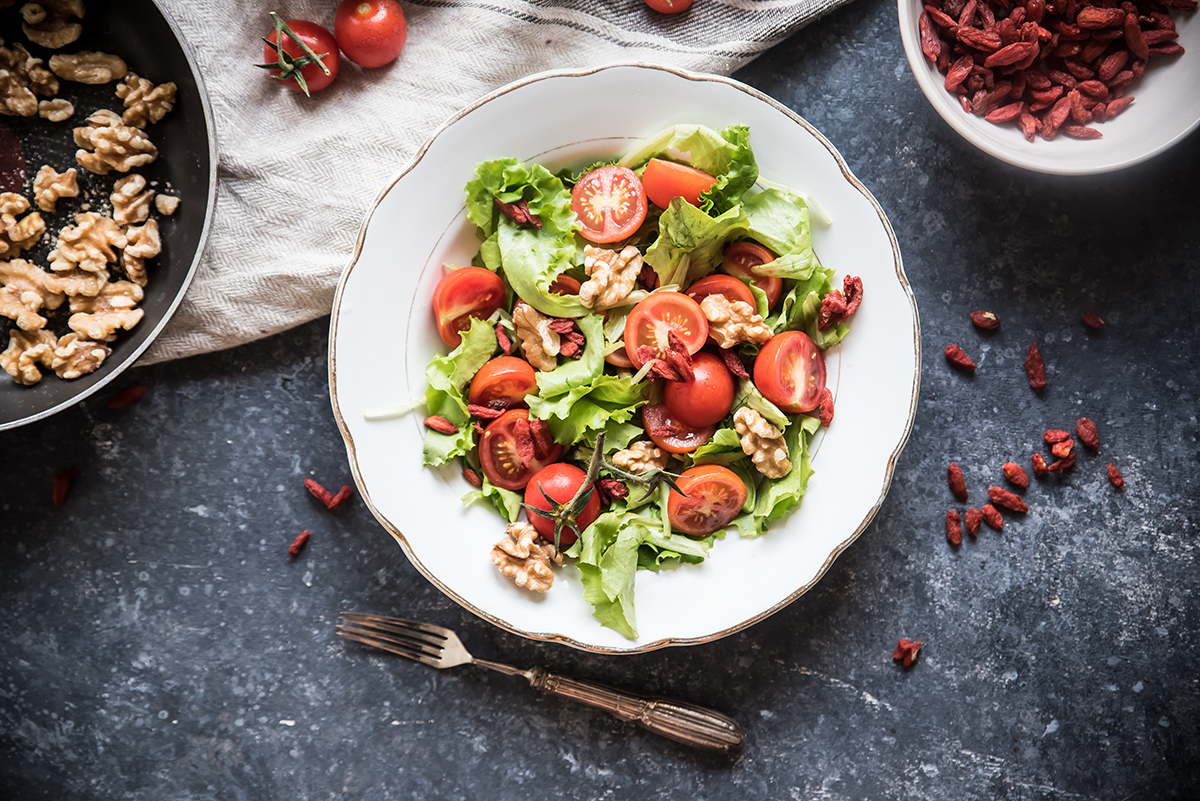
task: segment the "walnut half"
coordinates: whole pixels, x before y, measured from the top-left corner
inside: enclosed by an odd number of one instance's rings
[[[554,545],[541,539],[537,531],[530,523],[515,522],[508,525],[505,532],[507,536],[493,547],[491,558],[502,574],[514,580],[518,585],[536,592],[545,592],[553,585],[554,573],[551,564],[562,565],[563,558]]]
[[[581,285],[578,295],[583,306],[600,311],[620,305],[633,289],[643,266],[643,259],[639,250],[633,246],[628,246],[619,252],[589,245],[584,247],[584,268],[590,278]]]
[[[113,54],[95,51],[82,51],[72,54],[56,54],[50,58],[49,67],[54,74],[65,80],[86,84],[99,85],[122,79],[128,74],[128,68],[123,59]]]
[[[750,457],[757,470],[767,478],[779,478],[790,472],[792,466],[782,432],[763,418],[758,412],[748,407],[741,407],[733,416],[735,429],[739,435],[743,451]]]
[[[641,474],[653,469],[665,469],[668,463],[669,455],[650,441],[640,440],[631,444],[629,448],[618,451],[612,457],[612,464],[633,473]]]
[[[116,88],[116,93],[124,102],[123,122],[127,125],[144,129],[148,123],[157,123],[173,108],[177,88],[175,83],[169,82],[156,86],[148,80],[130,72]]]
[[[110,110],[102,109],[87,117],[87,125],[73,129],[75,142],[81,149],[76,152],[76,159],[79,164],[93,173],[106,174],[112,170],[123,172],[151,163],[157,158],[158,150],[141,129],[125,125],[120,117]]]
[[[82,32],[82,26],[77,22],[71,21],[71,17],[84,18],[85,8],[82,0],[39,0],[24,4],[21,10],[24,20],[23,31],[30,40],[41,46],[52,49],[58,49],[78,40]]]
[[[527,360],[539,371],[552,371],[557,365],[557,356],[561,348],[561,339],[558,333],[550,329],[551,318],[543,315],[527,303],[521,302],[513,310],[512,317],[516,332],[521,341],[521,347]]]
[[[58,173],[52,166],[44,165],[39,170],[34,179],[33,186],[35,200],[40,210],[49,213],[54,213],[57,209],[57,201],[64,197],[77,197],[79,193],[76,168],[71,168],[63,173]]]
[[[709,333],[721,348],[726,349],[734,346],[741,342],[765,343],[772,337],[771,330],[751,306],[743,301],[731,301],[723,294],[711,294],[701,300],[701,308],[709,322]]]
[[[0,356],[0,365],[17,383],[28,386],[38,383],[42,377],[39,365],[53,370],[55,339],[54,334],[43,329],[28,332],[17,330],[11,331],[8,347]]]

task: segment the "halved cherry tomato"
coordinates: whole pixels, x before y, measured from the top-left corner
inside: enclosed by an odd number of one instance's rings
[[[667,506],[668,518],[673,528],[693,537],[704,537],[728,525],[741,511],[747,499],[747,490],[741,478],[728,468],[720,465],[708,464],[687,469],[675,483],[687,495],[682,495],[672,490],[669,495]]]
[[[754,383],[765,398],[784,411],[795,413],[812,411],[818,405],[826,383],[826,368],[823,354],[807,334],[797,331],[786,331],[775,336],[761,349],[755,361],[753,373]]]
[[[665,404],[648,404],[642,407],[643,424],[652,441],[659,447],[670,453],[689,453],[709,441],[715,433],[715,426],[711,425],[695,428],[689,427],[673,417]]]
[[[341,54],[333,34],[318,24],[302,20],[288,20],[287,25],[297,39],[306,45],[321,58],[321,62],[329,71],[328,76],[315,61],[299,69],[299,75],[304,79],[308,92],[316,92],[325,88],[335,80],[339,71]],[[277,32],[272,30],[264,47],[264,63],[273,64],[279,62],[279,55],[274,45],[278,40]],[[282,46],[284,52],[296,59],[307,56],[296,42],[285,34]],[[287,87],[295,91],[305,91],[295,78],[291,77],[280,81]],[[282,70],[269,70],[272,76],[282,76]]]
[[[598,243],[609,243],[628,238],[635,232],[644,220],[647,212],[646,194],[637,175],[627,168],[617,165],[610,165],[595,169],[583,176],[575,185],[572,191],[572,209],[582,225],[581,235],[590,241]]]
[[[715,184],[717,179],[707,173],[685,165],[659,159],[650,159],[643,170],[642,177],[642,184],[649,200],[657,206],[665,209],[673,198],[680,197],[693,206],[700,206],[700,195]]]
[[[433,297],[433,309],[439,333],[444,342],[451,347],[457,347],[461,342],[460,332],[470,328],[470,318],[486,319],[504,304],[505,288],[501,277],[484,268],[471,266],[452,270],[442,278],[435,289]]]
[[[633,365],[640,369],[644,363],[636,355],[637,348],[644,345],[653,348],[660,359],[669,348],[668,333],[673,330],[683,341],[690,355],[697,353],[705,343],[708,335],[708,321],[698,303],[690,297],[678,292],[655,292],[639,302],[629,314],[626,322],[625,333],[626,352]]]
[[[774,307],[782,292],[782,279],[776,276],[761,276],[752,272],[751,268],[774,261],[776,257],[767,249],[755,243],[742,241],[730,244],[724,250],[722,263],[719,267],[719,271],[732,275],[749,277],[755,285],[766,294],[769,308]]]
[[[730,302],[739,301],[747,303],[752,309],[757,307],[754,296],[750,289],[741,281],[731,275],[723,274],[711,274],[694,283],[686,290],[686,294],[698,303],[702,302],[705,297],[715,294],[724,295]]]
[[[646,4],[653,10],[663,13],[671,14],[680,12],[686,9],[692,5],[693,0],[645,0]]]
[[[524,494],[524,503],[528,506],[547,511],[551,508],[543,492],[556,502],[562,504],[572,499],[586,480],[586,473],[576,466],[564,463],[555,463],[542,468],[529,481]],[[600,510],[600,498],[598,493],[594,493],[576,520],[579,530],[584,530],[598,517]],[[553,542],[555,524],[550,520],[527,510],[530,522],[544,539]],[[578,537],[570,527],[564,526],[560,533],[559,544],[565,548],[574,543]]]
[[[471,380],[468,396],[468,403],[484,406],[498,398],[508,399],[512,408],[526,408],[525,396],[535,391],[537,387],[535,372],[529,363],[519,357],[501,356],[492,359],[483,366]]]
[[[397,0],[342,0],[336,13],[334,31],[337,42],[345,56],[354,63],[367,68],[381,67],[394,61],[399,55],[406,41],[407,27],[405,15]]]
[[[700,428],[713,425],[725,417],[731,409],[735,390],[733,376],[720,358],[708,352],[700,352],[693,357],[694,380],[688,381],[666,381],[664,388],[664,402],[673,418],[692,428]]]
[[[486,477],[495,486],[515,491],[524,488],[535,473],[543,467],[556,461],[561,454],[561,446],[555,444],[544,457],[525,464],[517,452],[514,427],[518,419],[528,419],[528,410],[512,408],[488,425],[480,439],[479,446],[480,463]]]
[[[559,274],[549,286],[549,292],[563,296],[574,295],[578,295],[582,284],[576,279],[566,274]]]

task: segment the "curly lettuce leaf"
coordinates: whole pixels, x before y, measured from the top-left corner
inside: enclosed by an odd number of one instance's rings
[[[462,499],[463,505],[468,506],[485,499],[490,501],[504,518],[509,522],[515,522],[523,507],[523,495],[494,485],[484,476],[482,480],[482,488],[466,493]]]
[[[714,218],[680,198],[674,198],[660,217],[660,233],[658,238],[645,254],[644,259],[656,272],[662,285],[673,284],[685,286],[712,272],[718,265],[726,242],[746,234],[748,230],[748,221],[741,207],[734,207]]]
[[[498,346],[493,326],[485,321],[473,318],[470,328],[463,332],[461,344],[447,355],[434,355],[426,370],[428,385],[425,395],[425,404],[429,414],[443,417],[459,427],[458,433],[449,435],[430,430],[426,430],[423,449],[423,464],[435,466],[442,465],[454,457],[468,453],[474,447],[474,434],[462,389],[490,358]]]
[[[717,428],[712,438],[691,453],[692,464],[698,465],[705,464],[729,465],[747,457],[742,449],[739,435],[733,428],[727,427]]]
[[[575,388],[562,395],[549,400],[534,396],[526,397],[531,413],[536,418],[548,421],[556,442],[569,446],[587,439],[594,443],[596,432],[627,423],[646,400],[650,387],[649,382],[631,383],[630,378],[601,374],[590,384]],[[619,438],[628,437],[629,432],[613,430]]]
[[[744,125],[735,125],[722,129],[719,134],[729,145],[731,149],[728,168],[717,176],[717,182],[700,196],[701,210],[718,215],[734,207],[755,184],[759,173],[757,163],[749,143],[749,127]]]
[[[797,424],[790,426],[785,433],[785,440],[792,463],[792,468],[787,474],[777,479],[764,479],[758,487],[754,515],[763,530],[771,523],[783,518],[800,504],[813,471],[810,464],[808,449],[812,438],[820,424],[817,418],[809,416],[800,416]]]
[[[807,280],[819,265],[812,247],[810,215],[807,204],[800,195],[781,188],[770,188],[746,197],[742,204],[747,217],[750,237],[777,254],[777,258],[769,264],[753,270],[757,274],[802,280]]]

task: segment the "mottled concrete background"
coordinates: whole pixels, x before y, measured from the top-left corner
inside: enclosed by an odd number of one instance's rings
[[[997,163],[958,139],[921,97],[901,51],[893,3],[859,0],[795,36],[737,76],[793,107],[828,135],[891,216],[920,307],[924,353],[917,424],[880,515],[812,592],[761,625],[713,644],[613,659],[533,643],[500,632],[460,610],[420,577],[359,502],[332,514],[295,488],[309,474],[334,487],[351,478],[327,397],[325,320],[233,352],[136,370],[125,379],[151,387],[140,404],[113,412],[101,397],[0,438],[0,797],[19,799],[573,798],[1018,799],[1200,798],[1200,581],[1198,577],[1200,333],[1200,138],[1194,135],[1161,158],[1118,174],[1081,180],[1037,176]],[[699,756],[626,724],[535,694],[515,679],[466,669],[444,674],[348,648],[331,633],[343,608],[391,609],[454,626],[478,654],[559,667],[629,687],[710,704],[743,720],[750,741],[736,762]],[[976,504],[1004,461],[1027,461],[1045,427],[1070,427],[1083,414],[1098,421],[1104,450],[1082,454],[1073,473],[1029,488],[1030,514],[953,551],[942,535],[948,460],[962,464]],[[1020,364],[1030,340],[1046,355],[1049,389],[1039,398],[1028,389]],[[70,464],[82,471],[67,506],[51,507],[49,475]],[[926,644],[917,667],[905,673],[889,657],[900,636],[920,637]],[[975,378],[950,371],[940,353],[953,340],[978,358]],[[996,310],[1005,324],[986,338],[972,329],[965,315],[977,307]],[[307,527],[314,535],[301,559],[280,558],[292,536]],[[1122,467],[1128,487],[1117,494],[1103,476],[1108,460]],[[1079,325],[1081,311],[1096,310],[1110,325],[1098,335]]]

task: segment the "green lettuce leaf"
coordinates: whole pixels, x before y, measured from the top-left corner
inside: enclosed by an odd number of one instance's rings
[[[523,495],[494,485],[484,476],[482,480],[482,488],[466,493],[462,500],[465,507],[485,499],[491,501],[495,507],[508,522],[515,522],[522,509]]]
[[[674,198],[660,217],[660,236],[646,252],[644,259],[656,272],[662,285],[670,284],[687,285],[712,272],[720,262],[720,256],[727,241],[745,235],[748,229],[747,219],[741,207],[736,206],[714,218],[680,198]]]
[[[713,464],[728,465],[746,458],[746,454],[742,449],[739,436],[733,428],[727,427],[718,428],[711,439],[691,453],[692,465]]]
[[[426,429],[423,450],[423,464],[435,466],[442,465],[454,457],[468,453],[474,447],[474,435],[462,390],[497,349],[497,341],[493,327],[485,321],[473,318],[470,329],[462,333],[462,343],[447,355],[435,355],[426,369],[428,385],[425,395],[425,404],[429,414],[443,417],[458,426],[459,433],[448,435]]]
[[[717,176],[718,180],[711,188],[701,195],[701,210],[718,215],[732,208],[740,202],[745,193],[753,187],[758,177],[759,171],[754,155],[749,143],[749,127],[742,124],[721,129],[720,135],[731,147],[730,161],[726,170]]]
[[[782,431],[790,424],[791,418],[763,396],[750,378],[740,378],[738,383],[732,408],[733,413],[743,406],[748,407],[762,415],[764,419]]]
[[[595,432],[626,424],[646,401],[650,388],[648,380],[632,385],[630,378],[601,374],[589,384],[569,390],[566,394],[548,400],[540,397],[530,396],[526,399],[533,417],[548,421],[556,441],[567,446],[586,440],[594,444]],[[614,429],[615,439],[627,438],[643,431],[630,425],[635,434],[622,429]],[[612,445],[606,441],[606,450]]]
[[[792,468],[787,474],[777,479],[764,479],[758,487],[754,515],[761,522],[763,530],[769,524],[784,517],[800,504],[813,471],[810,464],[808,448],[812,438],[819,426],[819,419],[808,416],[800,416],[797,424],[789,427],[785,434],[785,440],[792,463]]]
[[[747,196],[742,203],[747,217],[750,237],[778,255],[774,262],[754,270],[758,274],[803,280],[808,279],[819,264],[812,248],[809,208],[799,195],[779,189],[772,188]]]

